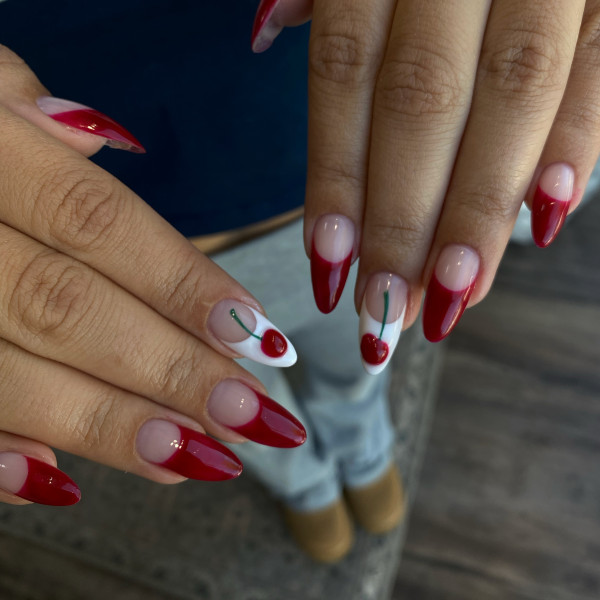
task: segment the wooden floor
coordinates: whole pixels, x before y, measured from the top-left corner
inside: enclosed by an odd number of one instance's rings
[[[542,251],[534,247],[509,248],[492,292],[482,304],[468,311],[450,340],[437,411],[418,494],[411,518],[406,547],[393,595],[394,600],[600,600],[600,202],[582,208],[552,246]]]

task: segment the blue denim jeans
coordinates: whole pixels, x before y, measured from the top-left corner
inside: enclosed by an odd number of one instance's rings
[[[360,361],[358,341],[358,319],[354,308],[353,291],[356,269],[352,270],[342,298],[333,313],[324,316],[317,310],[312,294],[309,263],[302,245],[302,222],[298,221],[275,232],[213,257],[218,264],[244,285],[263,303],[270,319],[289,336],[299,354],[298,364],[289,369],[278,369],[255,364],[245,359],[239,362],[264,383],[270,395],[298,417],[307,429],[307,441],[302,447],[294,449],[274,449],[250,442],[234,448],[249,471],[259,478],[274,495],[296,510],[319,510],[339,498],[343,486],[354,488],[367,485],[381,476],[390,464],[393,439],[393,432],[388,413],[387,395],[389,379],[385,372],[375,377],[366,374]]]

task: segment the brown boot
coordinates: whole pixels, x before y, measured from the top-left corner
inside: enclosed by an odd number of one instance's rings
[[[320,562],[333,563],[342,559],[351,550],[354,539],[354,532],[350,516],[344,501],[340,499],[333,504],[321,510],[308,512],[301,512],[285,507],[284,512],[286,522],[292,535],[300,548],[312,559]]]
[[[357,521],[363,528],[371,533],[380,534],[389,532],[401,523],[404,517],[405,509],[405,499],[401,477],[395,464],[392,464],[386,473],[376,481],[366,486],[346,490],[346,496],[349,507]]]

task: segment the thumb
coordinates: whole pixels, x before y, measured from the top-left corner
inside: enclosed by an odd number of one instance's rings
[[[302,24],[311,19],[313,0],[261,0],[256,15],[254,23],[251,42],[252,50],[257,53],[263,52],[268,49],[284,27],[294,27]]]
[[[0,104],[17,114],[84,155],[89,156],[96,153],[105,145],[137,152],[145,152],[143,146],[126,130],[112,119],[89,107],[73,102],[53,97],[21,58],[5,46],[0,45]]]

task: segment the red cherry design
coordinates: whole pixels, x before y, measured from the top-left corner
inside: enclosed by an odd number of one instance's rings
[[[287,350],[287,344],[285,339],[282,334],[277,331],[269,328],[263,335],[261,341],[261,349],[264,354],[272,358],[276,358],[282,356]]]
[[[390,350],[387,343],[370,333],[368,333],[362,336],[360,348],[362,356],[366,363],[373,365],[381,365],[386,359]]]

